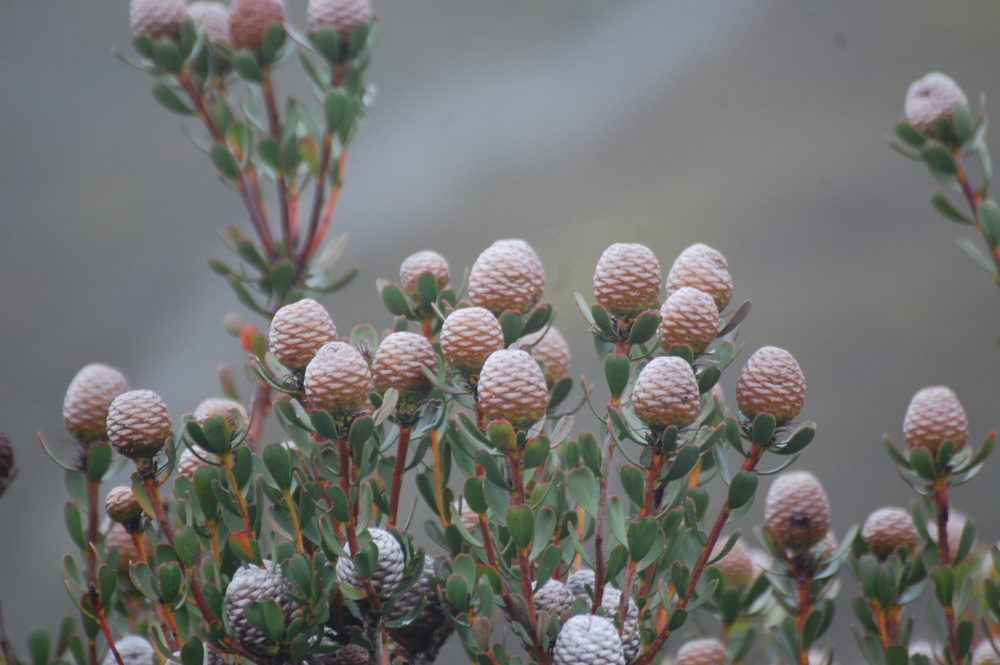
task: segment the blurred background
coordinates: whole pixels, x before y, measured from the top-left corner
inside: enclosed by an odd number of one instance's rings
[[[965,404],[976,446],[1000,423],[995,381],[1000,365],[1000,295],[990,279],[957,250],[952,239],[965,230],[940,219],[927,203],[934,184],[922,166],[901,158],[885,144],[910,82],[935,68],[953,76],[974,101],[980,92],[1000,100],[996,71],[999,4],[985,2],[744,0],[740,2],[375,0],[380,33],[368,79],[379,87],[373,111],[352,149],[334,230],[350,231],[349,262],[362,268],[351,287],[325,300],[339,328],[391,323],[373,287],[376,277],[395,279],[404,256],[428,247],[445,253],[457,275],[495,238],[522,237],[533,245],[547,267],[547,293],[574,354],[575,372],[599,378],[589,334],[572,302],[574,290],[590,296],[593,266],[612,241],[643,242],[656,252],[665,271],[684,247],[702,241],[725,253],[736,283],[734,301],[754,301],[740,337],[747,347],[722,382],[731,401],[738,368],[753,349],[768,343],[792,350],[807,376],[808,394],[802,417],[817,421],[820,432],[797,466],[815,471],[829,492],[838,535],[883,504],[906,505],[913,496],[895,474],[879,440],[885,431],[900,439],[905,405],[920,387],[940,383],[951,385]],[[112,57],[111,45],[131,53],[127,2],[0,1],[0,253],[0,428],[14,442],[20,476],[0,503],[0,591],[8,630],[21,654],[29,628],[54,626],[70,606],[60,575],[61,556],[72,548],[63,528],[63,474],[41,453],[35,431],[69,451],[61,420],[62,393],[77,370],[89,361],[109,362],[123,370],[133,385],[163,394],[176,421],[205,397],[217,393],[216,364],[242,362],[237,342],[222,331],[221,319],[236,304],[227,286],[206,268],[210,258],[228,258],[217,233],[230,223],[249,228],[238,200],[217,182],[214,169],[179,131],[179,121],[150,98],[151,80]],[[955,505],[978,518],[981,543],[1000,536],[993,458],[983,476],[955,493]],[[850,633],[851,615],[844,602],[831,635],[842,663],[861,659]],[[302,90],[294,59],[278,79],[279,92]],[[290,16],[302,26],[306,0],[289,0]],[[745,525],[760,518],[764,494]]]

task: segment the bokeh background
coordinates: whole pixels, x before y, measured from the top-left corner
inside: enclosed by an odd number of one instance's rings
[[[573,348],[575,372],[599,377],[587,331],[571,300],[574,290],[589,295],[593,267],[603,248],[615,241],[645,242],[665,266],[689,243],[706,242],[726,254],[736,283],[736,300],[754,301],[741,335],[745,357],[757,346],[774,343],[794,352],[810,387],[803,417],[819,422],[819,435],[798,464],[818,474],[832,499],[834,527],[841,534],[878,506],[911,501],[879,444],[884,431],[900,437],[902,416],[913,392],[927,384],[950,384],[964,401],[976,444],[1000,423],[996,385],[1000,356],[1000,295],[990,279],[955,249],[953,237],[966,231],[938,218],[926,201],[934,184],[921,166],[898,157],[885,143],[910,81],[933,69],[948,72],[975,98],[980,91],[998,100],[998,4],[989,2],[752,0],[687,2],[579,0],[375,0],[380,32],[369,79],[379,87],[374,110],[352,149],[336,225],[351,235],[349,262],[363,269],[355,284],[325,301],[342,331],[360,323],[390,324],[373,287],[376,277],[395,278],[401,259],[426,247],[444,252],[458,274],[495,238],[522,237],[534,246],[547,267],[547,295]],[[127,3],[0,0],[0,369],[0,428],[13,440],[21,475],[0,503],[0,591],[8,629],[21,653],[30,627],[53,627],[70,606],[58,571],[62,554],[71,548],[63,526],[62,473],[41,454],[35,431],[68,451],[60,404],[68,381],[83,364],[100,360],[121,367],[134,385],[163,394],[176,420],[217,389],[216,363],[241,363],[236,342],[222,331],[221,318],[235,305],[227,286],[206,269],[209,259],[226,255],[217,233],[228,224],[246,225],[238,200],[218,183],[213,168],[179,131],[179,121],[152,101],[149,79],[111,56],[112,44],[130,52]],[[994,460],[976,483],[955,493],[956,503],[979,520],[981,542],[1000,536]],[[849,634],[850,614],[844,603],[831,636],[842,663],[861,659]],[[278,91],[300,90],[294,63]],[[305,0],[289,0],[291,16],[302,26]],[[741,360],[722,382],[730,397]]]

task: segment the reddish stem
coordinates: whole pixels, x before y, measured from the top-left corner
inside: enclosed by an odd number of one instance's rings
[[[390,501],[389,526],[396,526],[398,515],[398,508],[403,477],[405,469],[406,456],[412,430],[410,426],[401,426],[400,430],[395,463],[393,472]]]
[[[285,251],[290,255],[298,244],[298,240],[292,226],[289,204],[289,198],[285,175],[282,164],[279,164],[276,175],[281,220],[282,236],[285,246]],[[271,137],[278,145],[280,149],[282,139],[281,134],[281,125],[269,69],[265,69],[263,74],[264,78],[261,87],[265,103]]]

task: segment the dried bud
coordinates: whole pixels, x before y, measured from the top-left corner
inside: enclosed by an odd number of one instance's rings
[[[187,7],[188,14],[193,20],[197,28],[204,30],[210,41],[220,44],[226,45],[230,44],[229,19],[229,11],[228,7],[219,2],[197,1]]]
[[[126,526],[134,524],[142,514],[142,509],[131,487],[125,486],[115,486],[107,493],[105,503],[106,511],[111,520]]]
[[[113,400],[119,395],[129,390],[128,382],[119,370],[107,365],[95,363],[86,365],[74,376],[67,389],[63,404],[63,419],[66,430],[79,441],[84,444],[97,440],[106,438],[108,410]]]
[[[371,371],[363,356],[351,345],[341,342],[329,342],[322,347],[305,369],[304,386],[308,401],[313,409],[326,410],[340,417],[351,416],[369,407],[368,395],[372,384]]]
[[[131,635],[116,640],[115,645],[123,665],[156,665],[155,648],[143,637]],[[118,661],[110,648],[101,665],[117,665]]]
[[[884,558],[901,548],[909,550],[915,547],[919,540],[919,535],[910,514],[901,508],[889,507],[883,507],[871,513],[864,523],[861,532],[862,538],[879,558]]]
[[[164,38],[175,38],[179,36],[181,23],[187,18],[187,11],[183,0],[130,0],[130,22],[132,34],[134,38],[145,36],[153,40]]]
[[[557,616],[570,611],[575,600],[575,595],[565,584],[554,578],[549,580],[534,593],[534,604],[537,612],[545,611]]]
[[[430,392],[432,385],[425,372],[427,370],[434,372],[437,367],[437,357],[431,344],[423,335],[407,332],[394,332],[387,336],[382,342],[374,355],[372,369],[376,391],[382,393],[391,388],[398,389],[401,401],[412,402],[421,400]]]
[[[972,665],[1000,665],[1000,657],[988,636],[977,645],[972,654]]]
[[[709,294],[687,286],[678,289],[670,294],[659,310],[661,319],[658,331],[662,338],[661,343],[663,349],[667,350],[676,345],[686,345],[697,355],[704,351],[715,338],[719,330],[719,314],[713,297]]]
[[[221,397],[211,397],[203,400],[196,408],[193,414],[194,419],[203,426],[211,417],[222,416],[225,422],[231,437],[245,430],[249,422],[249,416],[245,408],[238,402],[229,398]]]
[[[659,263],[654,253],[644,245],[632,243],[617,243],[608,247],[602,254],[597,264],[593,279],[593,288],[595,297],[598,303],[614,316],[621,318],[631,318],[645,310],[658,308],[658,298],[662,283],[662,275]]]
[[[636,659],[641,648],[641,637],[639,627],[639,616],[638,607],[633,597],[629,597],[626,611],[626,615],[623,619],[618,612],[621,599],[621,591],[606,583],[603,591],[600,614],[613,618],[616,624],[621,624],[622,628],[621,633],[622,648],[626,663],[630,663]]]
[[[727,586],[738,589],[742,589],[749,585],[754,578],[754,564],[747,549],[741,541],[737,540],[728,553],[711,566],[719,571],[723,580]],[[720,539],[713,548],[710,559],[715,559],[726,544],[725,540]]]
[[[171,432],[171,424],[168,410],[161,397],[151,390],[133,390],[123,393],[115,398],[109,409],[107,419],[107,435],[112,446],[119,454],[134,460],[151,458],[161,450]]]
[[[773,482],[767,494],[765,509],[765,524],[774,534],[782,546],[794,551],[804,551],[821,541],[828,531],[830,523],[829,506],[824,490],[814,475],[805,471],[781,473]]]
[[[518,239],[498,240],[481,253],[473,264],[469,276],[469,301],[474,305],[483,307],[498,315],[507,310],[515,310],[525,313],[532,309],[541,297],[545,281],[543,267],[536,253],[525,241]]]
[[[323,345],[336,339],[337,330],[329,314],[323,306],[311,299],[304,299],[278,309],[273,318],[268,337],[268,348],[281,364],[290,369],[299,370],[304,368]]]
[[[191,449],[185,449],[181,454],[178,460],[176,471],[177,475],[187,478],[193,483],[198,469],[209,466],[205,459],[213,459],[214,455],[198,448],[197,453]]]
[[[499,322],[491,312],[481,307],[469,307],[456,310],[449,314],[442,326],[440,341],[443,355],[449,364],[460,371],[473,373],[479,371],[491,353],[504,348],[503,334]]]
[[[255,49],[260,47],[267,29],[273,25],[285,23],[285,8],[283,0],[233,0],[230,9],[229,31],[233,46],[237,48]]]
[[[937,120],[951,116],[952,108],[957,104],[967,104],[967,98],[961,89],[953,79],[941,72],[932,72],[912,83],[907,90],[904,107],[904,114],[906,122],[923,132],[934,135]]]
[[[692,368],[685,360],[675,356],[663,356],[652,359],[640,372],[634,387],[632,397],[633,407],[637,416],[646,424],[655,428],[665,428],[669,426],[683,427],[692,423],[697,417],[700,411],[699,390]]]
[[[286,625],[290,622],[298,606],[289,593],[291,588],[284,578],[280,566],[265,558],[263,568],[255,566],[243,567],[236,570],[225,591],[224,610],[231,635],[245,648],[255,653],[266,654],[267,650],[276,644],[265,633],[253,625],[244,612],[251,603],[261,603],[271,600],[280,610]]]
[[[349,38],[355,27],[362,23],[370,23],[373,19],[373,13],[370,0],[309,0],[307,7],[308,33],[314,33],[324,29],[335,29],[342,38]],[[445,269],[447,275],[447,265]]]
[[[615,625],[608,619],[597,615],[584,614],[571,617],[561,627],[553,649],[553,665],[625,665],[626,662],[622,647],[622,642]]]
[[[712,638],[703,638],[689,641],[680,648],[675,659],[675,665],[729,665],[729,658],[726,648],[719,640]]]
[[[728,304],[733,292],[733,283],[726,260],[720,252],[706,245],[699,243],[686,248],[677,258],[673,264],[666,280],[666,290],[668,297],[681,287],[688,286],[711,295],[720,311]]]
[[[390,596],[402,579],[405,564],[403,551],[399,543],[391,533],[383,529],[371,527],[368,531],[378,551],[378,558],[370,582],[381,599]],[[364,589],[364,584],[352,559],[348,556],[339,558],[336,564],[337,577],[342,582],[357,589]],[[346,549],[351,556],[349,545]]]
[[[439,291],[444,290],[449,283],[449,267],[446,259],[439,253],[429,250],[423,250],[410,255],[402,263],[400,267],[400,284],[404,292],[412,298],[416,298],[418,291],[417,285],[419,277],[428,272],[435,276]],[[367,4],[367,0],[362,0],[361,4]],[[310,0],[310,7],[315,3]],[[336,2],[331,2],[327,4],[339,4]],[[318,1],[315,4],[324,4]],[[369,8],[369,21],[370,19],[370,6]]]
[[[498,350],[490,355],[483,366],[478,385],[478,400],[488,420],[506,419],[517,429],[526,429],[545,416],[548,402],[548,391],[543,374],[536,361],[525,350]]]
[[[525,336],[516,343],[515,348],[529,351],[535,360],[544,363],[545,368],[544,373],[547,385],[551,387],[560,380],[570,375],[570,356],[568,344],[556,327],[550,327]]]
[[[934,456],[942,444],[948,441],[954,442],[956,451],[963,447],[968,437],[968,425],[965,412],[959,400],[953,391],[945,386],[935,386],[922,389],[916,393],[910,402],[905,415],[903,425],[904,436],[909,448],[924,447]]]
[[[795,419],[804,404],[806,387],[803,373],[794,357],[786,350],[772,346],[764,346],[755,351],[747,361],[739,377],[737,385],[737,403],[740,411],[750,419],[762,414],[770,415],[779,423]]]

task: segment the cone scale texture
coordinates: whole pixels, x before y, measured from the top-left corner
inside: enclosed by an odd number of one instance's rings
[[[768,491],[765,507],[765,523],[772,531],[781,544],[792,551],[803,551],[820,542],[827,533],[830,525],[829,503],[822,487],[814,475],[807,471],[783,473],[777,476]]]
[[[326,410],[338,417],[351,416],[365,409],[369,404],[368,396],[372,383],[371,371],[363,356],[351,345],[341,342],[330,342],[323,346],[306,368],[304,378],[304,386],[308,402],[313,409]]]
[[[544,374],[547,384],[551,386],[570,375],[570,354],[568,344],[560,332],[553,326],[522,337],[516,344],[516,348],[522,348],[529,351],[535,360],[544,363],[545,367]],[[531,346],[530,350],[525,347]]]
[[[274,645],[273,641],[249,621],[245,614],[246,608],[252,603],[261,603],[268,600],[273,601],[279,608],[287,625],[298,605],[289,597],[289,588],[279,567],[269,560],[265,559],[263,568],[255,566],[241,567],[235,572],[226,589],[224,600],[224,609],[226,621],[233,637],[246,649],[260,653]]]
[[[915,547],[919,541],[919,535],[911,516],[908,512],[900,508],[886,507],[874,511],[865,521],[861,531],[861,537],[878,557],[885,557],[900,548],[909,550]]]
[[[733,290],[733,281],[725,258],[720,252],[706,245],[699,243],[687,248],[679,255],[673,264],[666,280],[666,290],[668,297],[682,287],[688,286],[712,295],[719,311],[725,308],[731,298]]]
[[[191,3],[187,8],[188,13],[195,23],[196,27],[203,29],[211,41],[225,45],[230,44],[229,19],[229,11],[228,7],[218,2],[210,2],[201,1]]]
[[[719,640],[712,638],[704,638],[690,641],[686,643],[679,649],[674,665],[729,665],[729,658],[725,647]]]
[[[268,337],[268,348],[283,366],[299,371],[305,367],[323,345],[336,339],[336,328],[329,314],[323,306],[311,299],[304,299],[278,309],[273,318]]]
[[[131,635],[116,640],[115,645],[124,665],[154,665],[156,661],[154,648],[145,637]],[[117,665],[118,662],[110,648],[101,665]]]
[[[682,427],[691,424],[698,416],[700,408],[698,385],[691,367],[683,358],[672,356],[661,356],[650,361],[641,371],[635,383],[632,396],[632,402],[636,415],[645,423],[651,427],[664,428],[672,425]]]
[[[506,419],[517,429],[526,429],[544,416],[548,405],[548,391],[545,379],[537,362],[523,350],[499,350],[490,355],[483,366],[478,383],[478,400],[488,420]]]
[[[909,124],[924,132],[933,133],[938,119],[950,117],[952,108],[958,103],[967,104],[967,99],[964,93],[953,79],[941,72],[932,72],[910,84],[906,94],[904,106],[904,117]]]
[[[406,257],[400,267],[400,285],[405,293],[412,297],[416,297],[418,291],[417,284],[420,276],[426,273],[432,273],[437,281],[438,291],[444,290],[449,283],[449,266],[446,259],[439,253],[429,250],[424,250]]]
[[[553,649],[553,665],[625,665],[626,661],[622,649],[622,644],[616,628],[609,619],[595,615],[585,614],[571,617],[562,626]]]
[[[378,551],[378,560],[370,581],[379,597],[388,597],[401,582],[405,565],[403,552],[399,543],[391,533],[383,529],[377,528],[369,528],[368,530]],[[364,589],[364,583],[360,577],[353,561],[348,557],[341,557],[336,564],[337,577],[341,581],[357,589]]]
[[[285,23],[285,8],[283,0],[233,0],[230,9],[229,31],[233,46],[237,48],[257,48],[261,46],[266,30],[272,25]]]
[[[904,418],[903,429],[905,439],[909,448],[921,447],[926,448],[933,454],[947,441],[953,441],[956,445],[956,450],[964,446],[968,436],[968,424],[965,412],[955,393],[947,386],[933,386],[918,391],[909,404]]]
[[[479,255],[473,264],[469,276],[468,299],[474,305],[484,307],[497,316],[506,310],[515,310],[525,313],[531,310],[541,297],[545,282],[544,270],[537,255],[528,243],[519,239],[498,240]]]
[[[167,37],[178,37],[180,30],[180,24],[187,18],[188,14],[183,0],[130,0],[130,24],[133,37],[137,38],[143,36],[155,40]]]
[[[772,346],[766,346],[760,348],[752,354],[742,370],[737,383],[737,403],[740,411],[750,419],[762,414],[772,415],[779,423],[794,419],[800,411],[804,403],[806,388],[804,376],[794,356],[784,349]]]
[[[479,371],[491,353],[504,348],[503,334],[499,323],[494,315],[488,310],[482,307],[469,307],[453,311],[444,321],[440,336],[442,352],[448,364],[462,372],[473,373]]]
[[[717,335],[720,321],[717,307],[711,295],[691,287],[681,287],[669,295],[660,309],[661,320],[658,331],[661,336],[661,347],[668,351],[673,345],[686,345],[697,355],[704,351]]]
[[[719,571],[727,586],[739,589],[745,588],[754,578],[754,565],[749,553],[742,541],[737,540],[727,554],[711,566]],[[727,539],[720,539],[713,549],[710,559],[715,559],[725,545]]]
[[[658,308],[658,298],[662,283],[662,275],[659,263],[654,253],[646,246],[634,243],[617,243],[608,247],[602,254],[597,264],[593,278],[593,289],[596,301],[614,316],[621,318],[631,318],[645,310]]]
[[[107,437],[107,418],[110,405],[117,396],[129,390],[128,382],[122,373],[108,365],[95,363],[84,366],[73,378],[66,391],[63,404],[63,420],[66,430],[78,440],[85,443]]]
[[[431,344],[423,335],[407,332],[393,332],[384,339],[375,353],[372,365],[375,388],[380,394],[391,388],[396,388],[403,400],[418,400],[426,396],[431,390],[431,383],[425,372],[427,370],[434,371],[437,367],[437,357]]]
[[[108,411],[107,424],[108,439],[114,449],[120,454],[131,459],[149,459],[161,450],[170,434],[171,430],[170,416],[165,403],[155,392],[148,390],[133,390],[123,393],[115,398]]]
[[[372,6],[369,0],[309,0],[307,7],[307,14],[308,32],[312,33],[325,29],[335,29],[341,36],[348,37],[355,27],[361,23],[371,22],[373,18]]]

